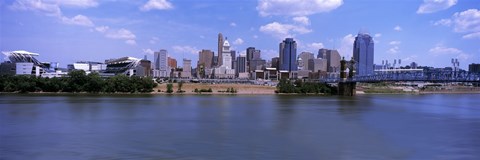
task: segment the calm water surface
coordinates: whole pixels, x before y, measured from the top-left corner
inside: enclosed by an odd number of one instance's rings
[[[174,96],[157,95],[133,96],[15,95],[0,95],[0,159],[45,159],[49,160],[62,159],[242,159],[476,159],[480,159],[480,94],[459,94],[457,95],[364,95],[353,97],[280,96],[276,95],[248,96],[200,96],[196,95]]]

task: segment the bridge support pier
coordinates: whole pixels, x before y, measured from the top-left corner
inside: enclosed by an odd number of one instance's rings
[[[344,56],[340,62],[341,63],[340,68],[340,78],[341,80],[338,85],[338,94],[344,96],[355,96],[356,92],[356,82],[347,81],[350,80],[351,80],[355,74],[355,67],[354,67],[356,62],[354,60],[352,56],[352,60],[349,62],[345,61]],[[346,71],[347,67],[347,63],[349,68],[348,80],[347,78],[347,73]]]
[[[342,96],[355,96],[356,92],[356,82],[339,82],[338,87],[338,94]]]

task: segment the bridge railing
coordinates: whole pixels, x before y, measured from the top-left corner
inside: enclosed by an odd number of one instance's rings
[[[346,79],[347,82],[369,82],[390,81],[430,81],[437,82],[441,81],[450,82],[480,82],[480,74],[464,73],[455,75],[453,74],[449,74],[438,72],[434,73],[427,73],[429,74],[421,73],[406,73],[384,74],[380,74],[368,76],[356,76],[352,78]],[[329,83],[337,83],[343,80],[336,78],[325,78],[318,81]]]

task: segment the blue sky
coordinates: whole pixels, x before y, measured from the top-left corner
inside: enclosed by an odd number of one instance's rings
[[[181,63],[182,58],[192,59],[194,63],[198,60],[198,50],[209,49],[216,52],[217,36],[219,32],[228,38],[233,48],[239,52],[244,52],[247,47],[252,46],[262,50],[262,58],[269,59],[278,55],[278,42],[287,37],[294,37],[299,47],[297,52],[308,51],[315,53],[321,48],[335,48],[348,59],[352,56],[353,39],[360,30],[368,31],[375,40],[375,63],[379,64],[384,60],[402,59],[402,65],[415,61],[421,65],[440,67],[451,66],[450,58],[459,58],[461,68],[466,69],[469,63],[480,63],[480,0],[293,0],[134,0],[1,0],[0,5],[1,10],[0,19],[0,51],[25,50],[41,54],[38,60],[60,62],[61,66],[78,61],[102,61],[106,59],[127,56],[142,58],[146,54],[151,60],[153,51],[167,49],[170,56],[174,57]]]

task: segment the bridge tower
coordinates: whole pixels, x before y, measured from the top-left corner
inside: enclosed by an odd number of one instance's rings
[[[339,95],[346,96],[354,96],[356,93],[356,82],[353,82],[352,79],[356,72],[355,69],[355,61],[353,58],[349,61],[346,61],[344,56],[340,62],[341,63],[340,70],[340,80],[338,86],[338,91]],[[346,72],[347,66],[347,62],[348,64],[349,73],[348,76],[348,80],[347,77],[347,70]]]

